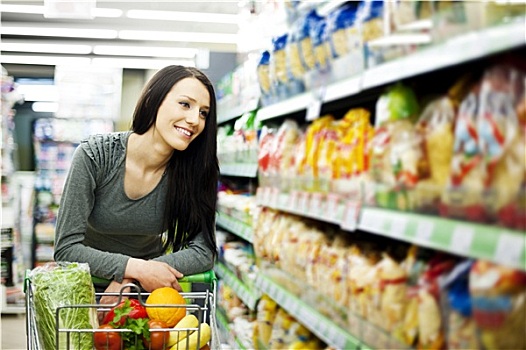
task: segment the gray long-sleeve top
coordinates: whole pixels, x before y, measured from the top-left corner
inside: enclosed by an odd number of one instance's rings
[[[124,191],[125,162],[127,141],[131,131],[92,136],[81,143],[75,152],[65,184],[58,213],[55,237],[55,250],[54,257],[56,261],[84,262],[89,264],[92,275],[121,282],[124,277],[126,265],[130,257],[162,261],[167,263],[185,275],[206,271],[213,267],[213,253],[206,243],[203,234],[199,233],[185,250],[163,255],[161,237],[167,182],[165,175],[153,191],[139,199],[131,200]]]

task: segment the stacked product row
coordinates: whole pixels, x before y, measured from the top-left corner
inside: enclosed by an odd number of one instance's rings
[[[412,89],[400,83],[391,86],[377,100],[373,126],[369,109],[352,107],[340,120],[331,115],[324,115],[303,129],[293,120],[287,120],[280,125],[269,124],[263,127],[259,141],[259,166],[260,186],[278,187],[281,192],[296,190],[338,194],[347,198],[363,201],[366,205],[406,211],[413,211],[486,223],[495,223],[515,229],[525,229],[526,168],[525,164],[526,123],[525,72],[513,65],[499,64],[486,69],[481,77],[463,76],[447,91],[438,96],[417,97]]]
[[[265,106],[281,101],[308,90],[322,87],[329,83],[349,77],[390,60],[412,54],[420,48],[440,42],[456,35],[501,23],[515,17],[524,15],[523,5],[506,3],[459,1],[395,1],[364,0],[347,2],[328,13],[321,13],[315,5],[300,1],[292,2],[288,5],[288,31],[275,36],[270,49],[263,52],[257,68],[261,94],[261,104]]]
[[[357,233],[351,235],[333,227],[266,208],[260,213],[254,234],[254,244],[256,256],[262,267],[265,263],[279,268],[290,276],[286,288],[306,293],[312,288],[325,298],[314,301],[322,314],[326,314],[340,326],[369,346],[376,348],[395,348],[472,349],[521,349],[525,347],[523,331],[526,326],[524,315],[526,311],[526,272],[479,260],[466,259],[397,242],[380,240],[375,236]],[[386,344],[385,337],[392,338]]]

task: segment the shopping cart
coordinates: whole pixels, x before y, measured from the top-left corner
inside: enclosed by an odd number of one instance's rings
[[[180,293],[186,301],[185,305],[156,304],[154,308],[186,308],[186,314],[193,314],[198,320],[197,326],[190,328],[183,328],[175,330],[171,328],[161,328],[151,329],[150,332],[166,332],[175,333],[178,341],[176,345],[168,347],[164,345],[161,349],[178,350],[198,350],[206,345],[200,343],[201,333],[201,324],[207,321],[211,330],[211,339],[208,346],[212,349],[220,349],[220,344],[215,316],[216,300],[216,277],[212,269],[206,272],[194,275],[185,276],[178,282],[192,284],[199,283],[211,286],[203,292],[186,292]],[[60,313],[71,308],[84,308],[93,309],[99,312],[107,312],[127,297],[136,299],[144,306],[148,306],[145,302],[150,293],[141,292],[138,286],[130,283],[123,286],[119,293],[95,293],[98,301],[104,295],[119,297],[118,301],[111,305],[93,304],[67,305],[56,308],[55,322],[56,344],[56,349],[78,349],[87,350],[96,349],[94,345],[90,346],[80,343],[80,339],[85,339],[78,334],[90,334],[93,345],[96,333],[116,332],[121,333],[133,331],[129,329],[109,329],[87,328],[82,329],[64,328],[59,326]],[[37,320],[37,314],[35,308],[35,300],[28,271],[26,275],[24,286],[26,297],[26,324],[27,346],[28,350],[51,350],[42,346],[38,333]],[[196,333],[198,340],[196,346],[191,346],[190,336],[186,336],[192,332]],[[127,350],[121,345],[117,347],[106,347],[110,349]],[[143,339],[136,336],[136,347]],[[130,293],[122,291],[130,286]]]

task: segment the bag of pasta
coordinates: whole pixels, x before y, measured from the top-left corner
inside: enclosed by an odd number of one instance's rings
[[[473,316],[477,325],[481,343],[484,349],[526,349],[526,338],[524,334],[526,327],[526,272],[485,261],[478,260],[471,268],[469,279],[470,292],[472,300]]]
[[[525,104],[524,88],[525,74],[510,66],[500,65],[491,68],[486,71],[481,85],[479,117],[477,123],[480,136],[480,146],[484,156],[483,165],[485,180],[484,184],[485,188],[484,198],[486,209],[493,222],[498,216],[499,221],[507,226],[520,229],[526,229],[525,177],[526,173],[526,139],[525,135],[526,117],[520,114],[520,103]]]

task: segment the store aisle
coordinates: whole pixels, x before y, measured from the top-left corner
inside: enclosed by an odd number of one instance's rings
[[[2,335],[1,342],[1,349],[6,350],[18,350],[27,349],[26,343],[25,314],[19,315],[2,315],[1,320]]]

